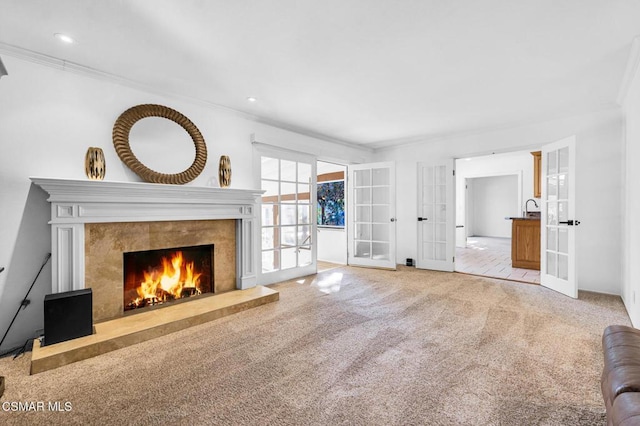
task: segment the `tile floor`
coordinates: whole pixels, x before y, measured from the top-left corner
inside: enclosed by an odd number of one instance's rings
[[[456,248],[456,272],[492,277],[522,282],[540,284],[540,271],[525,269],[511,267],[511,238],[477,237],[468,237],[467,242],[467,248]]]

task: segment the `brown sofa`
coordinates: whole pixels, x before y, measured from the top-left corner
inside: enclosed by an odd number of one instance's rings
[[[620,425],[625,426],[640,425],[640,330],[631,327],[620,325],[611,325],[606,328],[603,334],[602,340],[604,356],[604,366],[601,381],[601,388],[606,408],[608,425]]]

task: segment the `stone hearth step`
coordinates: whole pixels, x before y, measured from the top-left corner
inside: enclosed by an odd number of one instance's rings
[[[258,286],[244,290],[236,290],[162,308],[94,324],[95,334],[51,345],[41,347],[38,339],[34,341],[30,373],[35,374],[96,356],[180,330],[207,322],[248,309],[279,300],[279,292],[266,287]]]

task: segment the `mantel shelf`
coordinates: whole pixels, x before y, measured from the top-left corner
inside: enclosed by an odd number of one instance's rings
[[[100,202],[111,203],[118,202],[122,203],[133,202],[160,203],[215,204],[228,203],[253,204],[263,192],[262,190],[204,187],[185,185],[178,185],[132,182],[98,181],[35,177],[30,177],[31,181],[45,190],[49,195],[49,202]]]

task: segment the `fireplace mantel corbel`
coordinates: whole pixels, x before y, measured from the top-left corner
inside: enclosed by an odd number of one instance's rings
[[[85,223],[175,221],[236,219],[236,261],[237,274],[236,287],[241,290],[256,286],[258,262],[258,227],[257,223],[258,199],[263,191],[257,190],[187,186],[129,182],[90,181],[66,179],[31,177],[31,181],[49,194],[48,200],[51,204],[52,293],[83,289],[85,281],[85,250],[84,227]]]

